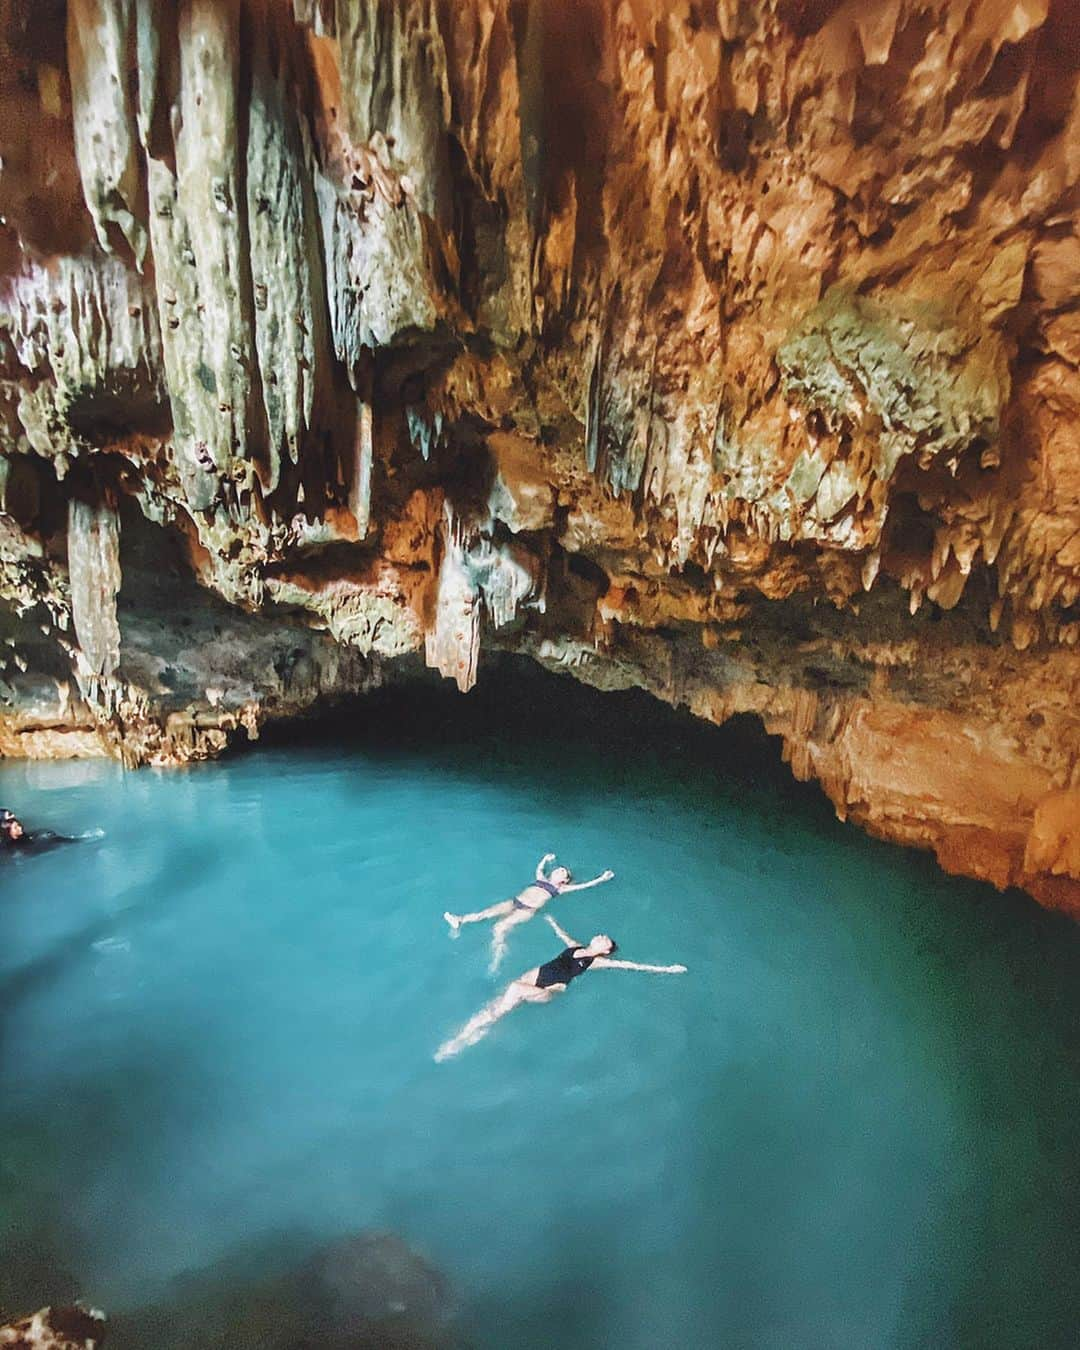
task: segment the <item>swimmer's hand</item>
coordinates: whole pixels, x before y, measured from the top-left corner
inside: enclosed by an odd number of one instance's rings
[[[615,874],[609,869],[591,880],[579,883],[563,884],[559,886],[560,893],[564,894],[579,891],[590,888],[603,883],[613,878]]]
[[[451,929],[451,935],[455,938],[460,935],[461,918],[449,912],[444,912],[443,918],[449,925]]]

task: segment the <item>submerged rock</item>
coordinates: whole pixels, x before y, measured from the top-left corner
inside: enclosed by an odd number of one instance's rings
[[[444,1330],[451,1312],[450,1290],[445,1277],[396,1235],[378,1232],[342,1239],[320,1252],[298,1277],[318,1305],[328,1347],[403,1347],[446,1345]]]
[[[451,1327],[455,1306],[446,1277],[394,1233],[365,1232],[337,1240],[280,1274],[259,1277],[260,1263],[275,1260],[272,1251],[239,1254],[177,1280],[174,1296],[159,1305],[115,1318],[117,1350],[270,1350],[462,1350],[462,1343]]]
[[[427,665],[469,689],[494,648],[520,652],[604,689],[635,685],[713,721],[751,711],[782,739],[795,774],[819,779],[840,814],[886,838],[934,849],[942,863],[1080,914],[1080,819],[1067,809],[1080,772],[1080,232],[1080,23],[1073,0],[933,0],[872,6],[783,0],[514,4],[507,0],[186,0],[179,4],[10,0],[0,42],[3,237],[0,241],[0,754],[117,754],[129,762],[173,763],[219,753],[232,736]],[[147,530],[166,542],[148,559]]]
[[[96,1310],[73,1307],[57,1309],[46,1307],[30,1316],[0,1327],[0,1347],[7,1347],[11,1350],[95,1350],[104,1343],[106,1334],[104,1314]]]

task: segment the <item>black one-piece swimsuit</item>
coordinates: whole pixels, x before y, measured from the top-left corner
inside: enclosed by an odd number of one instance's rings
[[[536,987],[542,989],[558,984],[568,985],[572,980],[586,971],[591,965],[595,958],[591,956],[578,957],[573,954],[584,949],[578,947],[568,947],[557,957],[539,967],[535,982]]]

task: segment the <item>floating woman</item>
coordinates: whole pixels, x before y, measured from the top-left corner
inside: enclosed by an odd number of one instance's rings
[[[661,966],[611,959],[617,944],[605,934],[595,935],[588,944],[577,943],[549,916],[544,917],[567,947],[552,960],[519,976],[503,992],[470,1020],[457,1035],[440,1046],[434,1057],[436,1062],[442,1062],[482,1039],[496,1022],[522,1003],[547,1003],[558,993],[564,992],[571,981],[591,969],[617,969],[662,974],[685,974],[687,969],[684,965]]]
[[[555,858],[555,854],[547,852],[537,865],[536,878],[513,899],[504,901],[477,912],[458,916],[446,911],[443,916],[456,937],[461,925],[494,918],[498,920],[493,928],[490,973],[495,974],[505,953],[508,934],[515,927],[529,920],[557,895],[589,889],[613,878],[614,873],[609,869],[590,881],[573,883],[570,870],[562,866],[554,868],[549,875],[545,875],[545,866]]]
[[[43,852],[69,842],[76,842],[80,839],[100,837],[103,832],[99,830],[77,837],[66,836],[47,830],[27,832],[21,821],[9,809],[0,809],[0,851]]]

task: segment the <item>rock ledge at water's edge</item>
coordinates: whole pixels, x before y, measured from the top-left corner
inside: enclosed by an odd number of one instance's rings
[[[104,1315],[96,1310],[78,1307],[60,1308],[46,1307],[28,1317],[0,1326],[0,1346],[10,1350],[96,1350],[105,1343],[106,1328]]]

